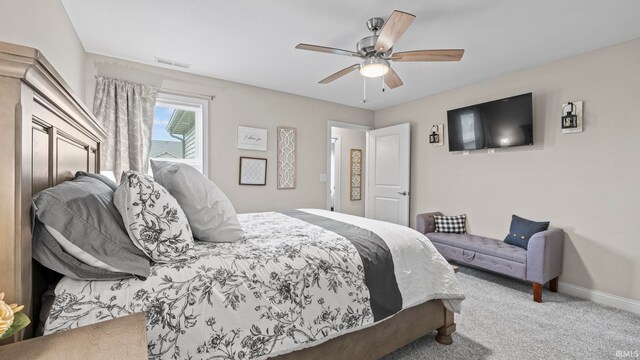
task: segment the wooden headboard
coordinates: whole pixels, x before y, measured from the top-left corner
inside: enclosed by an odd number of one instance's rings
[[[33,322],[25,332],[12,341],[32,335],[38,317],[40,296],[47,286],[47,282],[33,262],[31,255],[31,230],[30,211],[33,194],[72,178],[77,170],[98,172],[100,168],[100,145],[107,135],[95,118],[37,49],[0,42],[0,141],[3,150],[0,154],[0,170],[3,174],[0,178],[0,292],[6,292],[5,300],[25,305],[25,310]]]

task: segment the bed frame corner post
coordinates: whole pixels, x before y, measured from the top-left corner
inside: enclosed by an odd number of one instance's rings
[[[437,329],[436,341],[441,344],[446,345],[451,345],[453,341],[451,336],[456,330],[456,325],[454,321],[454,313],[446,308],[444,310],[444,319],[445,321],[443,326]]]

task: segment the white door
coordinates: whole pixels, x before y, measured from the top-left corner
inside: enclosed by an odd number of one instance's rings
[[[410,124],[407,123],[368,131],[367,144],[367,182],[365,212],[365,217],[409,226],[410,153]]]

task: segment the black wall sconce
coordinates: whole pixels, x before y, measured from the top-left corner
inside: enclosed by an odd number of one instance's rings
[[[428,135],[429,143],[433,146],[443,146],[444,142],[444,124],[436,124],[431,127],[431,128]]]
[[[561,122],[562,129],[574,129],[578,127],[578,121],[577,110],[573,102],[569,102],[564,105],[562,111],[563,109],[563,113],[568,106],[569,108],[568,112],[567,110],[565,115],[562,116],[562,124]]]
[[[583,101],[573,101],[562,104],[561,119],[561,131],[563,134],[572,133],[578,133],[583,131],[584,120],[583,115]]]
[[[429,143],[432,144],[436,144],[440,143],[440,138],[439,129],[437,125],[433,125],[431,129],[431,133],[429,136]]]

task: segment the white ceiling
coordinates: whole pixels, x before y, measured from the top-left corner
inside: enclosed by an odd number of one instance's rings
[[[154,65],[156,57],[192,64],[189,72],[363,108],[376,110],[500,75],[640,37],[640,0],[458,0],[454,1],[432,0],[395,1],[381,0],[325,0],[313,1],[291,0],[251,1],[247,0],[62,0],[72,22],[87,52]],[[396,63],[392,65],[404,82],[404,86],[381,93],[381,79],[367,80],[367,102],[362,104],[363,78],[354,72],[328,85],[317,84],[319,80],[356,62],[352,58],[293,49],[300,42],[354,50],[357,40],[369,35],[364,22],[371,17],[387,18],[394,8],[415,14],[418,18],[394,47],[394,51],[447,48],[464,48],[466,52],[460,63]]]

